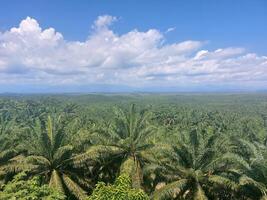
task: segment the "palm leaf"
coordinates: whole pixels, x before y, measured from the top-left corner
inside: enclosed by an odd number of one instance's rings
[[[71,145],[67,145],[63,146],[57,149],[58,150],[54,153],[53,160],[54,158],[54,163],[58,165],[62,163],[63,161],[68,159],[70,158],[72,154],[73,148]]]
[[[208,180],[213,183],[215,183],[222,186],[225,186],[233,190],[237,190],[239,186],[238,184],[231,180],[225,177],[217,175],[213,175],[209,176]]]
[[[267,190],[265,185],[262,183],[258,182],[251,178],[245,175],[241,176],[239,180],[241,186],[242,185],[251,185],[255,187],[260,190],[263,195],[266,195]]]
[[[206,197],[205,193],[202,188],[198,183],[197,186],[195,193],[194,194],[194,195],[193,199],[196,200],[208,200],[207,195]]]
[[[138,160],[133,158],[134,157],[128,157],[122,164],[120,168],[120,174],[126,174],[131,178],[132,182],[132,186],[135,188],[141,188],[142,183],[143,179],[142,171],[141,168],[140,164]]]
[[[69,191],[75,195],[75,197],[79,199],[80,200],[85,200],[87,198],[86,193],[81,187],[77,184],[68,176],[64,174],[63,175],[63,180],[65,184]]]
[[[51,175],[49,185],[51,188],[55,188],[60,192],[64,194],[64,190],[61,179],[57,171],[55,170],[53,170]]]
[[[47,125],[47,134],[50,140],[50,143],[52,147],[53,141],[53,137],[54,139],[53,132],[53,126],[51,116],[48,116]]]
[[[172,197],[177,194],[181,192],[184,188],[186,185],[188,181],[187,179],[180,179],[180,180],[170,183],[157,190],[153,193],[153,199],[156,200],[164,200],[168,198]]]

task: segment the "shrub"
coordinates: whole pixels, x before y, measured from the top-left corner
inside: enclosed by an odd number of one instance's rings
[[[89,200],[149,200],[148,194],[147,196],[144,191],[140,189],[132,189],[131,186],[131,180],[129,176],[124,174],[118,177],[113,185],[106,185],[105,183],[101,182],[97,184],[95,189],[92,194],[88,199]]]
[[[15,176],[13,180],[4,185],[2,189],[3,189],[0,193],[0,199],[3,200],[41,200],[39,199],[48,200],[64,200],[65,196],[52,189],[47,186],[49,185],[41,185],[38,177],[35,177],[29,180],[26,180],[27,175],[23,172]]]

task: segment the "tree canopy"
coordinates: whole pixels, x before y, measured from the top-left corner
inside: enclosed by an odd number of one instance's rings
[[[258,200],[267,199],[267,107],[266,94],[202,94],[123,94],[92,94],[88,95],[20,95],[0,96],[0,199],[49,199],[88,200],[97,199],[101,200],[112,199],[141,200],[154,199],[175,200],[179,199],[192,200],[216,199],[225,200]]]

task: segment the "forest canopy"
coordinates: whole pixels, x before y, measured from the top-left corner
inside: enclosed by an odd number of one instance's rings
[[[0,96],[0,199],[48,199],[61,200],[65,199],[104,200],[109,199],[146,200],[150,199],[161,200],[185,199],[192,200],[216,199],[229,200],[239,199],[246,200],[257,200],[267,199],[267,94],[136,94],[95,94],[37,95],[14,95],[8,94]]]

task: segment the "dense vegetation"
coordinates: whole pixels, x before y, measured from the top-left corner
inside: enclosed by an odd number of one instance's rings
[[[153,199],[157,200],[186,199],[192,200],[219,199],[225,200],[238,199],[246,200],[253,199],[267,199],[267,94],[259,94],[146,94],[112,95],[106,94],[100,95],[0,95],[0,199],[73,199],[102,200],[111,199],[142,200]]]

